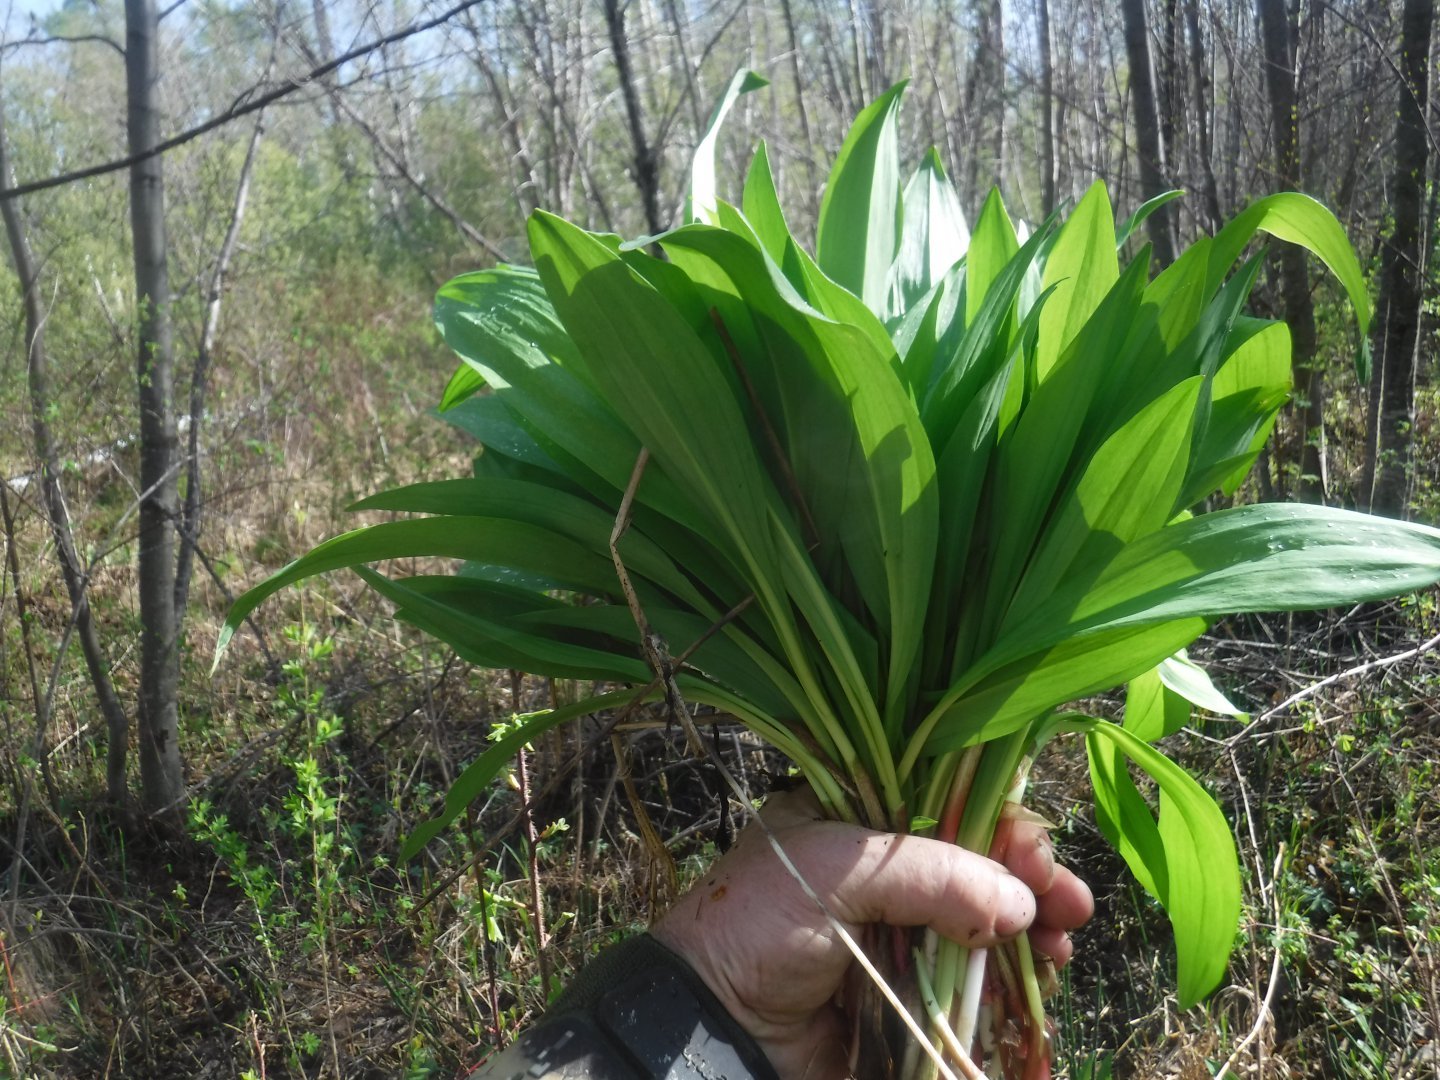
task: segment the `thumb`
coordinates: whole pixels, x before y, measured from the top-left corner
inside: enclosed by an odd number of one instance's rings
[[[867,832],[854,870],[835,883],[831,899],[846,918],[857,923],[883,922],[895,926],[926,926],[964,946],[985,947],[1016,936],[1030,925],[1036,914],[1036,898],[1028,887],[998,863],[954,845],[922,837]]]

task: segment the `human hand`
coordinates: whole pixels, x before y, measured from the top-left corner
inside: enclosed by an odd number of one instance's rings
[[[1029,929],[1032,948],[1063,966],[1072,953],[1068,931],[1082,925],[1094,911],[1089,888],[1072,873],[1055,864],[1048,836],[1038,825],[1004,821],[992,850],[1000,863],[937,840],[883,833],[823,819],[812,796],[798,792],[771,796],[762,812],[766,822],[801,874],[853,937],[863,925],[924,926],[968,946],[982,949]],[[651,930],[652,935],[686,959],[737,1022],[755,1038],[783,1080],[838,1080],[848,1075],[846,1027],[836,999],[853,961],[847,946],[779,860],[761,831],[751,824],[733,847]]]

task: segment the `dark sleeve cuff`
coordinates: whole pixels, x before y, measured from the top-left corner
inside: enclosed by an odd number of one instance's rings
[[[775,1080],[779,1077],[753,1038],[738,1025],[687,962],[646,933],[606,949],[586,966],[541,1022],[473,1076],[505,1080],[522,1077],[563,1080]]]

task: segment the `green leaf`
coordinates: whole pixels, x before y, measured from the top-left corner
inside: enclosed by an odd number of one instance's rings
[[[438,410],[444,413],[477,392],[485,386],[485,380],[479,371],[467,364],[461,364],[453,374],[444,390]]]
[[[433,518],[383,523],[343,534],[324,542],[235,599],[217,640],[214,663],[218,663],[236,628],[266,598],[287,585],[327,571],[396,558],[447,557],[508,567],[561,582],[565,587],[602,594],[615,588],[614,569],[608,559],[600,558],[582,546],[547,529],[516,521],[497,518]]]
[[[932,147],[905,187],[902,200],[903,220],[899,251],[890,271],[890,301],[886,318],[900,317],[923,297],[964,257],[969,239],[969,233],[957,194],[945,172],[937,151]]]
[[[898,141],[898,110],[906,83],[898,83],[860,113],[850,130],[834,164],[822,200],[817,231],[816,259],[822,272],[857,296],[872,310],[882,317],[886,309],[889,270],[899,248],[902,221],[901,188]]]
[[[1248,714],[1233,704],[1213,683],[1208,673],[1190,660],[1183,651],[1164,661],[1157,667],[1157,674],[1166,689],[1192,704],[1213,713],[1243,718]]]
[[[1163,206],[1185,194],[1184,190],[1170,190],[1153,197],[1141,204],[1116,233],[1116,249],[1123,247],[1130,237],[1149,217]]]
[[[1105,360],[1115,355],[1137,312],[1145,269],[1137,264],[1127,269],[1053,371],[1050,378],[1040,383],[997,455],[994,485],[1006,496],[1004,512],[993,517],[988,526],[988,548],[993,554],[983,613],[988,626],[998,625],[1008,608],[1025,565],[1073,459],[1087,411],[1105,371]],[[1054,297],[1053,293],[1038,314],[1042,330]]]
[[[350,510],[377,510],[486,518],[507,518],[547,529],[579,544],[599,558],[609,561],[609,540],[616,514],[573,494],[533,483],[499,478],[481,477],[414,484],[384,492],[353,503]],[[628,571],[652,582],[705,613],[708,604],[693,583],[677,567],[667,552],[639,528],[631,527],[617,545]]]
[[[1131,678],[1127,684],[1123,725],[1137,737],[1147,742],[1152,742],[1181,730],[1191,720],[1191,708],[1187,699],[1169,688],[1162,679],[1160,670],[1168,662],[1168,658],[1155,668]],[[1147,885],[1147,890],[1153,893],[1154,889]]]
[[[1241,319],[1231,337],[1240,341],[1215,373],[1211,388],[1212,404],[1202,442],[1197,443],[1187,487],[1178,504],[1190,506],[1217,488],[1228,495],[1238,487],[1269,436],[1280,408],[1289,398],[1291,386],[1291,341],[1288,327],[1284,323]]]
[[[739,562],[757,582],[773,581],[775,566],[767,511],[775,495],[761,470],[748,429],[729,382],[695,332],[659,294],[614,253],[585,232],[547,213],[537,212],[530,217],[531,244],[539,271],[558,313],[579,348],[587,376],[654,457],[658,469],[686,490],[718,532],[725,550],[737,552]]]
[[[822,545],[837,538],[868,607],[888,631],[890,700],[903,689],[918,653],[937,540],[937,498],[929,439],[888,355],[875,353],[858,329],[826,319],[803,304],[781,273],[761,252],[725,232],[697,227],[672,233],[665,241],[666,251],[697,280],[724,281],[755,318],[759,359],[770,356],[779,383],[782,414],[771,419],[783,425],[787,461],[807,501]]]
[[[769,81],[753,71],[741,70],[734,75],[715,107],[703,136],[697,146],[692,162],[690,188],[686,210],[686,220],[714,223],[717,199],[716,170],[716,144],[723,121],[739,97],[769,85]]]
[[[902,779],[911,763],[922,754],[933,756],[989,741],[1028,726],[1047,710],[1114,687],[1155,666],[1163,658],[1194,641],[1208,626],[1206,619],[1189,617],[1155,625],[1120,625],[1062,638],[1057,643],[1001,667],[954,696],[948,694],[918,727],[901,765]]]
[[[1170,627],[1232,613],[1316,609],[1416,591],[1440,580],[1440,530],[1325,507],[1287,504],[1237,507],[1176,523],[1128,544],[1106,562],[1062,584],[1052,596],[1008,631],[949,689],[918,727],[904,761],[913,762],[922,748],[931,754],[958,748],[1023,722],[1019,702],[1034,715],[1047,706],[1120,684],[1189,643],[1179,639],[1166,648],[1164,635],[1126,637],[1125,628]],[[1070,675],[1092,649],[1105,652],[1092,671]],[[1025,686],[1032,672],[1051,681],[1041,689]],[[938,729],[943,718],[948,727],[943,739]]]
[[[1305,248],[1319,258],[1327,266],[1344,288],[1351,302],[1361,337],[1368,332],[1371,314],[1364,277],[1353,249],[1342,227],[1331,212],[1315,199],[1298,192],[1285,191],[1257,200],[1228,223],[1215,238],[1210,260],[1211,292],[1256,232],[1262,231]]]
[[[536,272],[504,266],[456,277],[438,291],[434,322],[447,343],[494,389],[494,394],[520,419],[544,450],[582,487],[610,486],[616,492],[623,490],[641,445],[590,387],[577,376],[578,358],[574,343],[560,322]],[[662,480],[647,489],[647,496],[678,516],[681,499]]]
[[[1237,931],[1241,909],[1241,885],[1236,847],[1229,826],[1214,799],[1182,769],[1125,728],[1098,720],[1074,727],[1086,733],[1096,793],[1097,822],[1143,885],[1162,904],[1170,918],[1176,939],[1178,996],[1181,1008],[1189,1008],[1215,989],[1224,977]],[[1160,792],[1158,821],[1139,797],[1117,753],[1129,758],[1155,780]]]
[[[504,401],[503,396],[470,396],[441,414],[443,420],[477,440],[486,453],[496,453],[534,467],[563,474],[559,465],[548,455]]]
[[[1116,254],[1113,216],[1104,182],[1096,181],[1062,227],[1044,264],[1042,287],[1055,289],[1040,321],[1036,360],[1037,378],[1043,383],[1119,278],[1119,268]]]
[[[1179,522],[1132,542],[1092,573],[1065,583],[996,646],[994,664],[1030,647],[1093,628],[1161,622],[1173,619],[1250,612],[1316,609],[1391,596],[1428,587],[1440,579],[1440,530],[1327,507],[1292,504],[1266,504],[1232,508]]]
[[[394,580],[363,567],[355,568],[367,585],[397,605],[396,617],[451,645],[462,658],[487,668],[511,668],[556,678],[644,683],[650,674],[635,648],[616,642],[581,642],[530,632],[521,618],[505,615],[474,590],[443,590],[434,588],[434,579],[425,579],[421,588],[412,588],[410,579]]]
[[[744,215],[767,254],[778,264],[783,263],[787,246],[791,239],[769,164],[766,143],[762,140],[758,144],[745,180],[742,201]]]
[[[1194,414],[1203,380],[1198,376],[1177,385],[1151,403],[1111,436],[1085,465],[1075,486],[1048,520],[1006,619],[1012,622],[1052,593],[1061,581],[1114,553],[1122,545],[1167,525],[1186,475]]]
[[[594,696],[577,703],[546,712],[517,716],[510,730],[464,770],[456,779],[447,793],[443,810],[440,814],[416,827],[401,847],[399,861],[404,863],[415,857],[426,844],[463,814],[466,808],[481,795],[510,760],[526,745],[560,724],[597,712],[627,704],[636,698],[635,690],[624,690]]]
[[[967,248],[965,287],[966,296],[965,315],[966,326],[974,323],[992,285],[1020,249],[1020,245],[998,189],[992,188],[981,210]]]

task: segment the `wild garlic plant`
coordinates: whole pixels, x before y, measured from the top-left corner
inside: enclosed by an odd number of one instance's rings
[[[1152,744],[1189,721],[1191,707],[1236,711],[1184,651],[1219,615],[1342,605],[1422,589],[1440,579],[1440,531],[1319,506],[1242,505],[1200,514],[1206,496],[1238,490],[1291,391],[1287,327],[1244,313],[1262,255],[1245,255],[1259,232],[1306,246],[1348,292],[1362,339],[1370,316],[1361,270],[1338,223],[1320,204],[1296,192],[1264,197],[1152,278],[1149,249],[1121,257],[1148,204],[1117,229],[1105,187],[1097,182],[1069,212],[1020,233],[993,191],[970,230],[934,150],[906,177],[901,170],[896,121],[904,85],[893,88],[858,116],[828,177],[813,255],[788,229],[763,144],[756,149],[737,205],[716,195],[715,134],[736,97],[764,82],[745,72],[731,83],[696,154],[684,225],[628,244],[538,211],[528,221],[534,267],[500,266],[455,278],[438,293],[436,325],[463,360],[440,406],[484,444],[470,477],[407,486],[362,500],[355,508],[421,516],[374,525],[329,540],[244,595],[233,608],[219,646],[266,595],[312,574],[352,566],[409,621],[477,664],[624,686],[654,686],[609,546],[624,498],[629,525],[617,548],[647,626],[677,655],[683,696],[736,717],[796,762],[828,815],[988,850],[1002,814],[1016,814],[1034,754],[1057,734],[1084,735],[1099,825],[1174,925],[1179,1004],[1189,1007],[1220,984],[1237,930],[1242,888],[1231,828],[1207,791]],[[1037,963],[1024,939],[990,957],[924,934],[878,955],[955,1069],[977,1075],[958,1047],[1007,1078],[1048,1076],[1049,1045]],[[516,749],[557,724],[631,701],[636,691],[619,689],[523,720],[455,782],[442,813],[408,839],[410,857],[486,788]],[[859,1075],[933,1077],[938,1069],[894,1028]],[[456,574],[387,578],[362,564],[419,555],[462,560]],[[1129,683],[1123,724],[1066,710],[1066,704]],[[1156,781],[1158,810],[1136,788],[1132,764]]]

